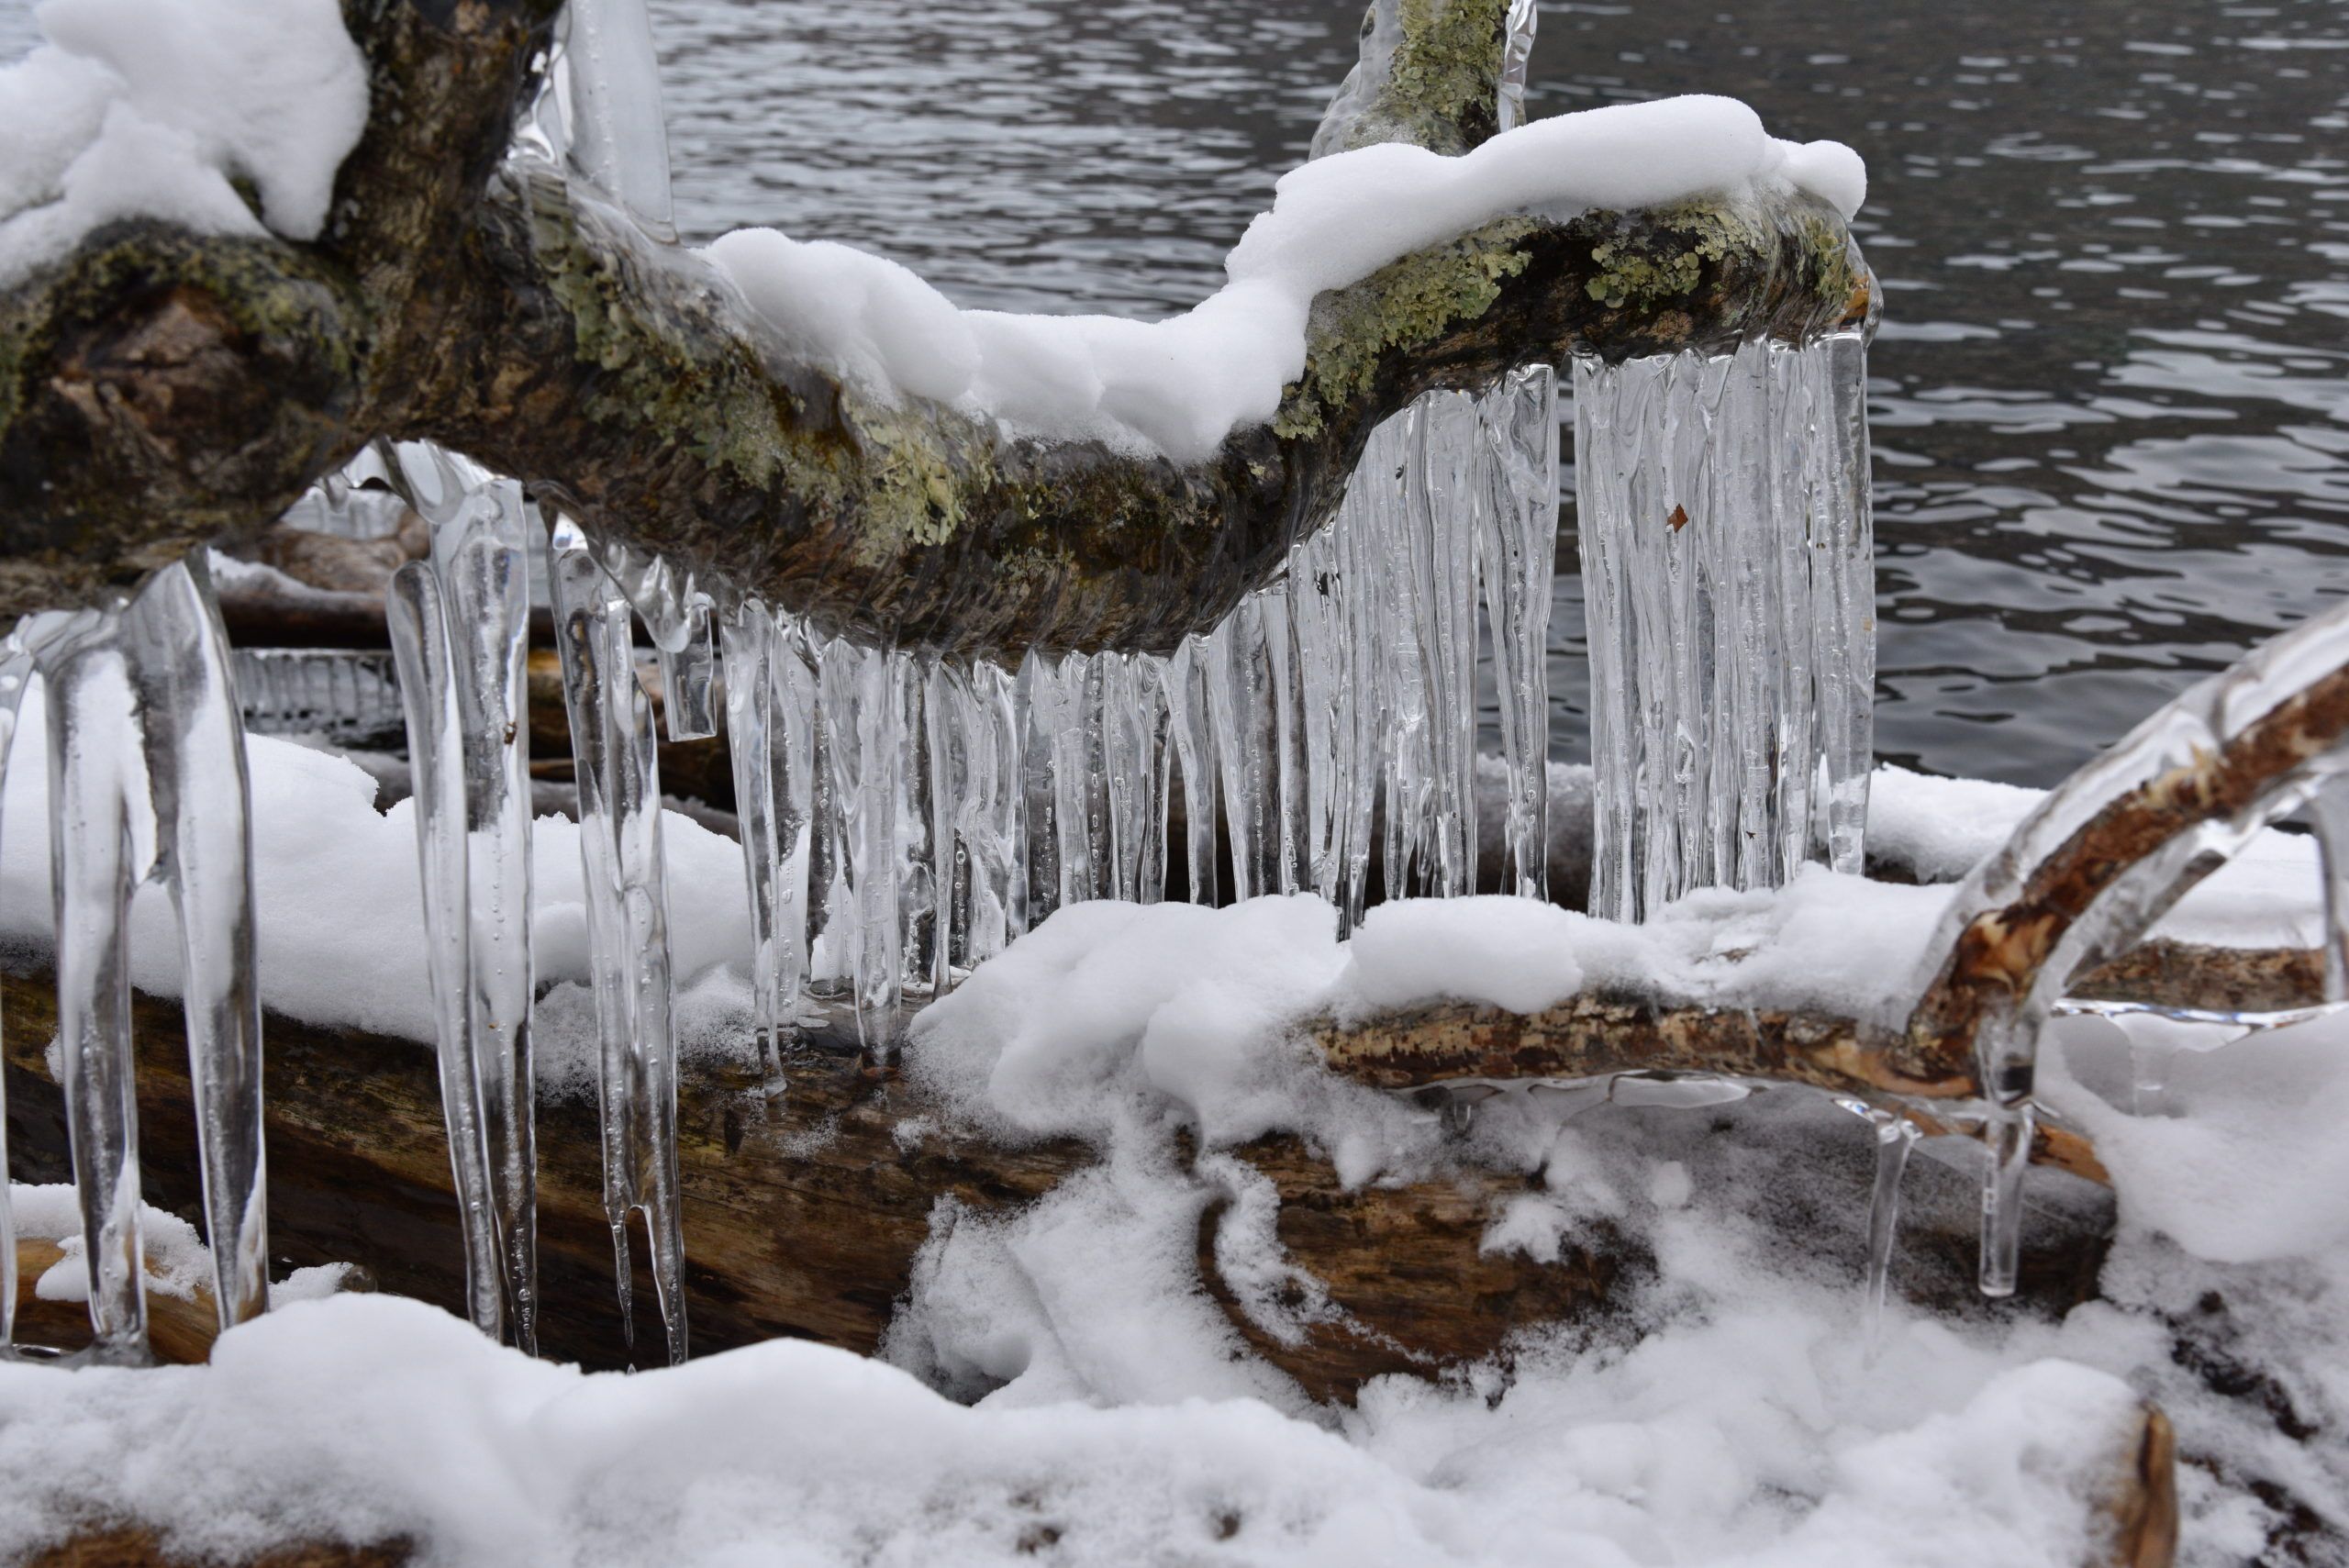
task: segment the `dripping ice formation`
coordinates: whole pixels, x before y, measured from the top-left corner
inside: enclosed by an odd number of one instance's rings
[[[720,664],[740,797],[758,1017],[770,1064],[809,1007],[844,1002],[876,1058],[896,1050],[906,1001],[937,996],[1046,914],[1097,898],[1155,903],[1169,885],[1173,800],[1183,799],[1182,884],[1193,901],[1312,891],[1360,921],[1377,860],[1386,897],[1473,893],[1478,855],[1475,725],[1480,616],[1493,651],[1505,776],[1504,884],[1543,896],[1548,718],[1543,659],[1558,496],[1556,376],[1537,366],[1479,395],[1434,394],[1376,431],[1334,522],[1294,549],[1284,575],[1170,658],[1098,651],[966,666],[835,640],[659,560],[562,534],[551,568],[581,796],[583,871],[596,972],[607,1206],[626,1307],[628,1214],[644,1213],[673,1360],[685,1349],[675,1180],[675,1046],[651,707],[632,672],[632,620],[654,643],[673,739],[717,733]],[[1783,182],[1853,212],[1865,177],[1847,148],[1776,142],[1742,104],[1697,96],[1516,124],[1532,7],[1515,6],[1497,137],[1458,159],[1393,144],[1321,158],[1291,173],[1227,260],[1228,286],[1186,316],[1160,324],[961,312],[900,266],[841,247],[742,230],[707,251],[765,324],[885,396],[905,392],[989,411],[1010,428],[1197,458],[1241,422],[1267,418],[1300,369],[1309,302],[1414,250],[1511,213],[1555,217]],[[1673,756],[1608,747],[1599,806],[1671,769],[1675,858],[1643,906],[1709,883],[1775,886],[1822,843],[1838,866],[1855,867],[1866,780],[1865,452],[1856,340],[1575,371],[1586,470],[1667,484],[1661,500],[1742,526],[1697,530],[1710,564],[1681,571],[1668,658],[1620,660],[1610,695],[1645,712],[1671,669]],[[431,559],[402,569],[387,606],[417,784],[417,847],[453,1172],[465,1220],[471,1310],[478,1327],[532,1344],[536,1294],[529,784],[522,672],[533,510],[518,487],[439,449],[409,444],[382,467],[430,522]],[[650,31],[640,0],[576,0],[518,145],[601,190],[657,235],[670,227],[667,162]],[[98,895],[126,884],[97,829],[61,835],[61,952],[119,970]],[[128,725],[103,645],[85,687],[61,663],[51,724]],[[316,670],[246,656],[264,706],[326,706]],[[138,779],[101,773],[58,800],[129,800]],[[1730,629],[1716,666],[1689,674],[1687,647],[1718,619]],[[74,749],[60,734],[55,766],[114,768],[125,748]],[[92,1124],[128,1106],[93,1051]],[[92,1158],[120,1160],[127,1136],[98,1135]],[[191,973],[221,968],[189,938]],[[1653,526],[1644,495],[1614,509]],[[1709,772],[1687,765],[1700,729]]]
[[[1591,909],[1609,917],[1633,920],[1699,886],[1777,886],[1809,858],[1859,871],[1872,751],[1874,558],[1865,410],[1865,338],[1835,334],[1798,349],[1754,341],[1729,356],[1676,355],[1575,367],[1578,531],[1589,634],[1596,828]]]
[[[582,873],[594,973],[606,1213],[611,1228],[623,1327],[633,1347],[632,1271],[627,1229],[630,1213],[643,1214],[671,1363],[685,1359],[686,1333],[676,1146],[676,1050],[657,755],[650,700],[635,675],[631,606],[586,540],[566,522],[556,526],[549,576],[579,787]]]
[[[268,1307],[260,992],[255,960],[251,815],[244,736],[225,633],[200,560],[189,559],[152,573],[139,592],[95,608],[29,616],[0,648],[0,744],[10,743],[28,674],[37,668],[46,684],[60,1058],[75,1185],[83,1214],[95,1361],[133,1362],[147,1359],[136,1101],[133,1082],[129,910],[134,891],[150,882],[169,891],[177,936],[205,1219],[212,1248],[216,1300],[222,1328],[254,1318]],[[15,1303],[12,1228],[0,1211],[0,1240],[11,1240],[6,1284]],[[10,1324],[0,1316],[0,1349]]]

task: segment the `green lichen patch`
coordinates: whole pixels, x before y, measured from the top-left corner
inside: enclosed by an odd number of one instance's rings
[[[1399,0],[1400,39],[1391,57],[1388,82],[1349,140],[1352,146],[1402,139],[1448,154],[1464,151],[1493,130],[1505,33],[1507,0]]]
[[[1584,285],[1588,297],[1612,310],[1629,307],[1650,309],[1690,300],[1721,262],[1740,254],[1759,256],[1776,246],[1775,237],[1750,207],[1693,201],[1642,213],[1637,222],[1618,219],[1617,235],[1592,247],[1593,273]]]
[[[1308,373],[1286,390],[1273,429],[1284,439],[1309,437],[1321,429],[1326,414],[1370,390],[1383,358],[1433,342],[1458,324],[1481,317],[1499,296],[1503,281],[1522,272],[1530,258],[1518,242],[1539,226],[1530,217],[1508,217],[1488,224],[1456,241],[1402,257],[1362,282],[1317,299],[1308,335]]]
[[[682,289],[644,287],[629,240],[616,230],[587,233],[579,208],[534,194],[531,209],[533,251],[542,283],[571,320],[575,358],[599,373],[591,381],[586,411],[593,420],[651,432],[663,446],[682,448],[754,488],[769,488],[797,455],[786,450],[785,413],[751,342],[705,297]],[[825,484],[827,464],[799,462],[792,477],[821,491],[842,489],[837,473]]]

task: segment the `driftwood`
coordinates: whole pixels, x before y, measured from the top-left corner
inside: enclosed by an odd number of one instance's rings
[[[317,243],[195,236],[154,220],[113,224],[0,300],[0,616],[88,597],[211,538],[258,530],[375,436],[434,439],[540,488],[607,536],[636,541],[807,617],[821,629],[958,651],[1104,645],[1160,650],[1217,619],[1332,511],[1370,428],[1431,387],[1478,387],[1517,364],[1726,345],[1766,334],[1795,340],[1869,317],[1874,283],[1836,212],[1787,191],[1555,221],[1508,217],[1401,260],[1314,303],[1307,367],[1269,424],[1237,430],[1201,462],[1136,459],[1095,444],[1006,438],[992,422],[918,399],[882,406],[767,341],[723,276],[547,169],[505,158],[557,0],[345,0],[346,21],[370,69],[372,120],[339,173],[333,207]],[[1385,90],[1336,129],[1462,150],[1490,133],[1506,0],[1402,5]]]
[[[795,1055],[782,1098],[707,1073],[689,1073],[681,1094],[680,1131],[691,1327],[696,1354],[779,1336],[806,1337],[868,1353],[878,1346],[943,1197],[982,1215],[1030,1202],[1095,1160],[1092,1148],[1066,1140],[1013,1148],[952,1130],[915,1086],[869,1067],[848,1039],[826,1033]],[[1533,1188],[1534,1177],[1462,1165],[1414,1183],[1346,1190],[1321,1152],[1276,1136],[1236,1151],[1274,1181],[1283,1198],[1278,1231],[1297,1266],[1317,1277],[1352,1318],[1286,1345],[1259,1335],[1230,1300],[1237,1328],[1317,1398],[1345,1398],[1367,1378],[1392,1372],[1430,1373],[1494,1354],[1520,1329],[1602,1311],[1618,1279],[1645,1271],[1646,1256],[1623,1236],[1553,1265],[1480,1251],[1481,1236],[1502,1200]],[[331,1262],[362,1263],[384,1289],[462,1309],[462,1260],[438,1088],[429,1047],[270,1018],[266,1072],[272,1243],[281,1267]],[[561,1099],[540,1105],[542,1350],[597,1366],[621,1360],[593,1105]],[[178,1004],[140,996],[135,1001],[142,1160],[150,1202],[192,1213],[196,1158]],[[49,975],[5,977],[8,1131],[18,1179],[66,1180],[62,1108],[42,1058],[55,1016]],[[1905,1284],[1945,1305],[1971,1296],[1972,1194],[1954,1174],[1943,1204],[1913,1191],[1904,1229]],[[2023,1294],[2056,1310],[2091,1297],[2105,1240],[2100,1223],[2035,1232]],[[1865,1202],[1864,1171],[1854,1164],[1854,1202]],[[1202,1281],[1219,1291],[1210,1260]]]

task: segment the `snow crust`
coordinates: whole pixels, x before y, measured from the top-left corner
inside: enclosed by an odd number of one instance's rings
[[[1672,1537],[1703,1540],[1761,1442],[1810,1427],[1799,1407],[1771,1410],[1782,1373],[1744,1372],[1734,1402],[1764,1421],[1752,1432],[1688,1448],[1690,1376],[1756,1348],[1771,1319],[1749,1317],[1709,1336],[1701,1364],[1574,1368],[1514,1391],[1493,1413],[1475,1395],[1400,1386],[1380,1394],[1344,1434],[1284,1417],[1255,1401],[1188,1399],[1158,1406],[964,1409],[891,1367],[800,1341],[775,1341],[651,1374],[593,1374],[522,1359],[431,1308],[389,1297],[347,1296],[289,1307],[223,1337],[208,1367],[75,1373],[0,1364],[0,1469],[39,1482],[0,1496],[0,1540],[19,1543],[62,1532],[55,1482],[71,1475],[96,1507],[171,1524],[174,1543],[235,1553],[260,1546],[295,1517],[319,1534],[356,1540],[414,1531],[429,1564],[552,1564],[1085,1563],[1623,1564],[1655,1561]],[[1943,1409],[1905,1430],[1859,1420],[1807,1458],[1833,1496],[1790,1531],[1763,1505],[1764,1551],[1684,1556],[1683,1562],[2078,1562],[2087,1540],[2072,1490],[2124,1425],[2134,1396],[2110,1375],[2048,1362],[1986,1373],[1977,1355],[1932,1379]],[[1946,1549],[1903,1560],[1884,1549],[1939,1536]],[[1613,1397],[1618,1419],[1596,1422],[1579,1400]],[[1965,1485],[1943,1482],[1954,1461],[1965,1464]]]
[[[0,284],[61,257],[102,223],[136,216],[158,217],[203,233],[316,239],[327,216],[335,173],[365,127],[369,102],[365,61],[345,30],[338,0],[42,0],[34,14],[45,41],[0,73]],[[236,186],[250,183],[258,212]]]
[[[1840,142],[1789,143],[1769,137],[1752,109],[1728,97],[1690,95],[1589,109],[1522,126],[1455,158],[1399,143],[1371,146],[1300,164],[1277,181],[1274,207],[1254,218],[1226,260],[1227,285],[1186,314],[1160,321],[963,311],[899,263],[829,241],[798,241],[767,228],[722,236],[702,252],[732,281],[756,317],[781,339],[885,403],[909,393],[996,418],[1012,434],[1091,439],[1187,463],[1206,458],[1233,428],[1271,419],[1285,387],[1305,369],[1307,317],[1315,294],[1353,284],[1391,261],[1508,215],[1528,214],[1563,220],[1590,208],[1633,208],[1775,183],[1805,190],[1851,217],[1865,198],[1865,167]]]

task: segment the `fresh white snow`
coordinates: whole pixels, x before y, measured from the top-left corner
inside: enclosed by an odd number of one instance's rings
[[[0,72],[0,284],[63,255],[94,228],[116,218],[153,216],[203,233],[316,239],[325,219],[336,172],[365,127],[369,103],[365,62],[345,30],[338,0],[42,0],[34,12],[45,42]],[[259,200],[257,214],[236,186],[247,181]]]
[[[1316,294],[1354,283],[1399,257],[1513,214],[1565,219],[1590,208],[1633,208],[1776,183],[1810,192],[1850,217],[1865,199],[1865,171],[1855,152],[1837,142],[1788,143],[1771,138],[1744,104],[1720,96],[1692,95],[1586,110],[1524,125],[1456,158],[1402,144],[1379,144],[1312,161],[1281,176],[1272,209],[1255,217],[1226,260],[1227,285],[1186,313],[1161,321],[958,310],[945,296],[896,262],[829,241],[798,241],[771,228],[745,228],[721,237],[703,252],[732,280],[755,315],[790,347],[824,362],[871,396],[913,394],[993,417],[1014,433],[1085,439],[1188,462],[1207,457],[1233,428],[1271,419],[1285,387],[1305,369],[1307,313]]]
[[[1009,1138],[1078,1136],[1101,1162],[1025,1210],[980,1215],[943,1199],[881,1362],[779,1342],[630,1379],[529,1362],[417,1302],[355,1297],[296,1305],[228,1336],[211,1367],[122,1373],[0,1366],[0,1556],[57,1535],[90,1508],[155,1522],[189,1548],[235,1552],[287,1534],[417,1535],[432,1562],[1084,1562],[1870,1564],[2078,1562],[2092,1485],[2144,1392],[2179,1421],[2189,1564],[2240,1562],[2271,1522],[2254,1484],[2282,1485],[2337,1525],[2349,1521],[2349,1453],[2329,1435],[2304,1441],[2170,1360],[2171,1328],[2227,1302],[2236,1356],[2328,1435],[2349,1357],[2349,1183],[2337,1130],[2349,1112],[2349,1022],[2331,1019],[2225,1044],[2088,1018],[2060,1023],[2043,1059],[2045,1100],[2093,1136],[2118,1184],[2121,1232],[2098,1300],[2053,1322],[1989,1312],[1931,1319],[1896,1304],[1872,1362],[1859,1301],[1866,1128],[1812,1095],[1768,1093],[1700,1112],[1558,1096],[1488,1102],[1464,1141],[1428,1111],[1330,1077],[1289,1027],[1304,1016],[1453,997],[1534,1008],[1595,985],[1688,1000],[1892,1007],[1950,893],[1809,872],[1777,894],[1700,893],[1635,929],[1511,898],[1383,906],[1346,944],[1319,899],[1276,896],[1221,909],[1083,903],[1062,910],[921,1015],[906,1056],[951,1115]],[[1232,1148],[1276,1129],[1304,1136],[1350,1184],[1437,1175],[1462,1159],[1526,1177],[1486,1218],[1486,1249],[1554,1260],[1600,1221],[1643,1240],[1658,1264],[1601,1319],[1534,1332],[1501,1364],[1372,1385],[1353,1411],[1321,1410],[1247,1347],[1195,1279],[1200,1217],[1219,1203],[1218,1270],[1257,1329],[1291,1338],[1335,1312],[1280,1248],[1272,1188]],[[412,825],[352,763],[286,741],[251,740],[264,995],[280,1012],[427,1039]],[[674,814],[664,823],[690,1042],[705,1051],[740,1049],[749,948],[737,847]],[[1883,771],[1873,794],[1886,858],[1947,875],[1996,846],[2035,795]],[[540,1038],[559,1086],[582,1086],[590,1024],[573,827],[538,823]],[[48,940],[44,728],[35,689],[9,772],[0,856],[0,937]],[[2218,882],[2180,907],[2221,938],[2315,927],[2318,895],[2305,840],[2270,834],[2243,888]],[[143,902],[134,924],[141,985],[175,990],[167,910]],[[163,1277],[201,1277],[192,1232],[150,1214]],[[1979,1154],[1930,1144],[1909,1178],[1971,1187]],[[63,1190],[17,1189],[28,1234],[72,1234]],[[2136,1103],[2145,1051],[2167,1046],[2165,1100]],[[44,1294],[70,1295],[80,1273],[61,1264]]]

